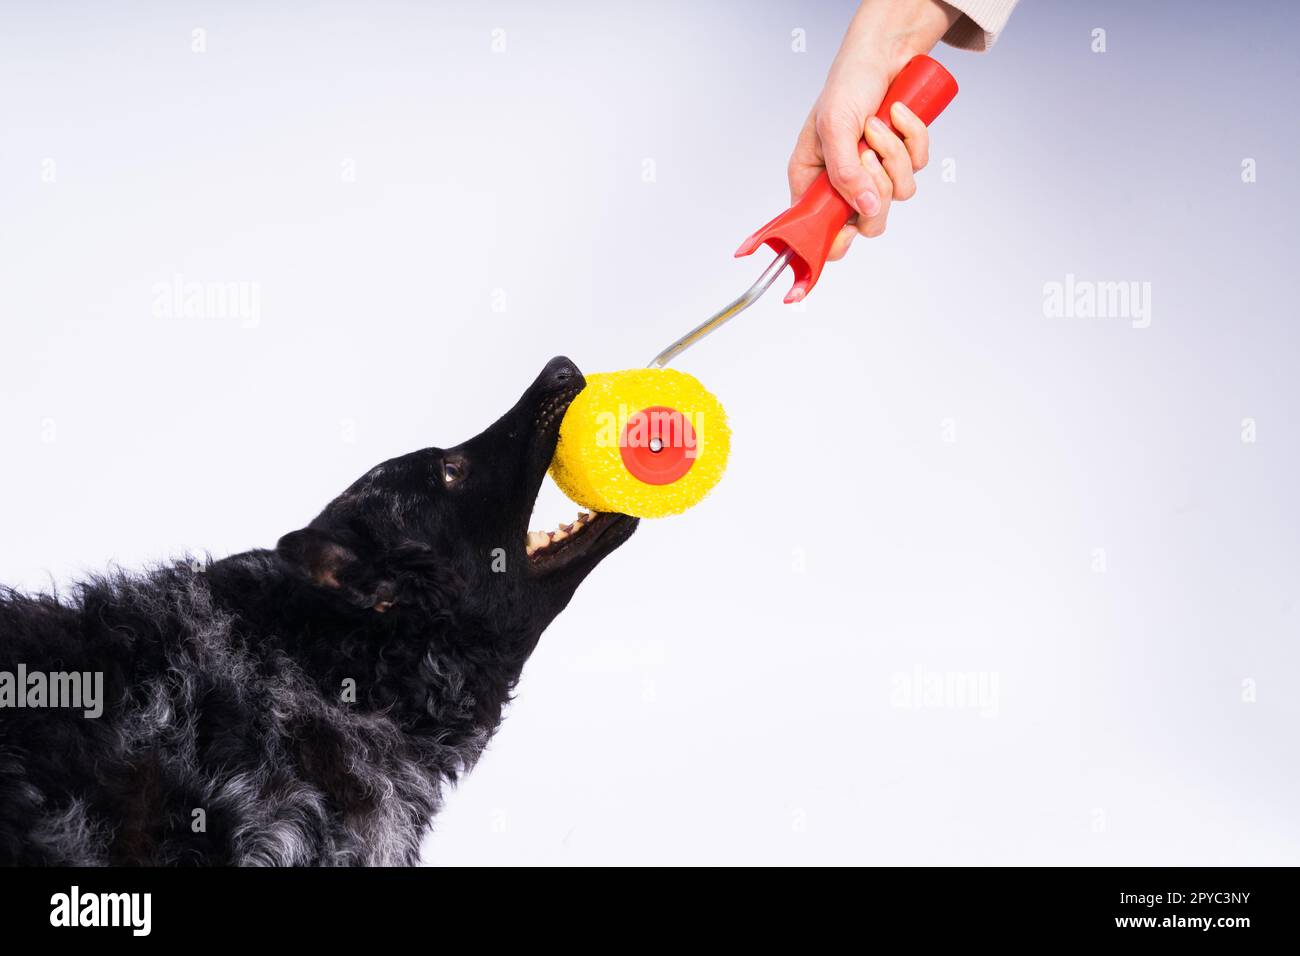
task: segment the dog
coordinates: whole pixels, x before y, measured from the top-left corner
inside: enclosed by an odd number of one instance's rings
[[[595,513],[547,535],[527,529],[532,507],[555,450],[561,418],[586,381],[571,360],[552,359],[514,407],[480,435],[450,449],[428,448],[376,465],[305,526],[280,537],[277,546],[204,563],[183,561],[139,574],[113,573],[80,583],[69,597],[0,591],[0,673],[9,675],[7,698],[0,681],[0,863],[11,865],[412,865],[449,785],[474,766],[502,719],[503,711],[540,636],[595,567],[633,534],[638,519],[615,513]],[[98,709],[60,706],[54,691],[71,687],[71,674],[102,686]]]

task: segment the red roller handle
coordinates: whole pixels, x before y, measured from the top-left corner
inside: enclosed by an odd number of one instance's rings
[[[788,304],[803,299],[817,282],[836,235],[855,212],[831,184],[824,170],[796,203],[751,235],[736,252],[736,257],[748,255],[764,243],[780,254],[788,249],[793,253],[790,263],[795,275],[795,282],[785,299]],[[894,102],[900,101],[929,126],[958,92],[957,82],[940,63],[923,54],[912,58],[893,80],[876,115],[892,129],[889,112]],[[863,140],[859,145],[860,153],[870,148]]]

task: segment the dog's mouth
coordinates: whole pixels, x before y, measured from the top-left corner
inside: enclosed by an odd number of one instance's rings
[[[574,521],[561,523],[558,528],[548,531],[528,531],[525,538],[525,551],[528,567],[536,574],[548,574],[577,566],[588,570],[616,548],[635,530],[640,519],[619,513],[586,512],[582,511]]]
[[[548,531],[528,531],[525,540],[525,552],[532,568],[539,570],[555,570],[590,552],[608,529],[622,521],[631,522],[635,520],[620,514],[582,511],[573,522],[561,523],[556,529]]]
[[[558,528],[550,531],[528,531],[525,540],[525,553],[530,558],[550,556],[563,549],[564,542],[571,538],[575,538],[597,519],[597,514],[581,511],[572,523],[561,523]]]
[[[524,549],[529,568],[536,573],[551,573],[592,558],[588,570],[629,536],[639,522],[637,518],[618,513],[591,512],[581,509],[573,521],[563,521],[552,530],[529,530],[524,533]],[[581,382],[552,396],[543,403],[534,420],[534,456],[543,463],[533,496],[528,525],[534,525],[537,499],[557,444],[560,425],[565,413],[585,384]]]

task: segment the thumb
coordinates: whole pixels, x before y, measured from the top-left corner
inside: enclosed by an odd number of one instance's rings
[[[826,167],[831,184],[858,213],[865,217],[873,216],[880,210],[880,198],[870,177],[861,163],[858,145],[863,133],[863,124],[847,114],[827,114],[818,120],[818,129]]]

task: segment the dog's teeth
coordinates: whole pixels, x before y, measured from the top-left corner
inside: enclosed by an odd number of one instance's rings
[[[582,531],[596,516],[595,512],[580,511],[575,520],[569,523],[561,523],[557,530],[549,532],[528,531],[526,539],[525,553],[530,557],[545,549],[551,545],[564,540]]]

